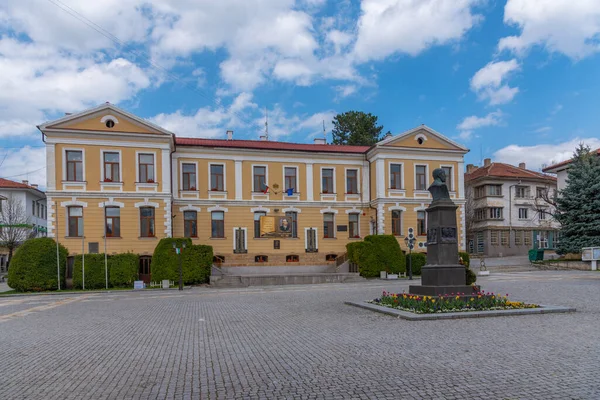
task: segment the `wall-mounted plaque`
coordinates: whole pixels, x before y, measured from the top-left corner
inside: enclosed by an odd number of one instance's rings
[[[273,243],[274,249],[280,249],[280,240],[274,240]]]
[[[348,226],[346,225],[337,225],[337,231],[340,232],[347,232],[348,228]]]
[[[283,216],[279,217],[271,216],[260,216],[260,237],[291,237],[292,233],[292,222],[291,218]]]

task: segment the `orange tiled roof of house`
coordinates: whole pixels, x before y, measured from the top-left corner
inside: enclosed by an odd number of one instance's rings
[[[0,178],[0,188],[28,189],[40,191],[41,192],[37,187],[27,184],[29,183],[18,182],[3,178]]]
[[[556,169],[561,167],[566,166],[572,162],[572,158],[567,160],[566,160],[556,164],[543,168],[544,173],[545,172]],[[600,155],[600,148],[597,149],[592,151],[592,153],[596,153],[599,157]]]
[[[477,168],[469,173],[465,174],[465,181],[472,181],[481,178],[489,177],[498,178],[536,179],[539,179],[552,181],[556,181],[555,177],[523,168],[514,166],[509,164],[493,162],[488,165]]]
[[[356,146],[342,145],[320,144],[308,144],[284,142],[257,140],[236,140],[216,139],[194,138],[176,137],[176,145],[181,146],[225,147],[230,148],[258,149],[261,150],[278,150],[282,151],[289,150],[293,151],[322,152],[346,153],[363,154],[369,150],[371,146]]]

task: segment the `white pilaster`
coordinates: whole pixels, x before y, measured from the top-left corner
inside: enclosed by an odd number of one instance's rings
[[[365,163],[363,164],[362,173],[362,186],[361,190],[362,196],[362,202],[368,202],[369,196],[370,186],[369,182],[370,178],[369,163]]]
[[[173,192],[172,194],[174,198],[178,198],[180,197],[179,188],[178,190],[179,178],[178,180],[180,164],[178,159],[174,157],[173,161],[171,178],[173,183]]]
[[[458,197],[459,199],[463,199],[465,198],[464,177],[464,172],[465,174],[464,167],[464,162],[459,162],[458,165]]]
[[[385,198],[385,159],[376,159],[376,188],[377,198]]]
[[[306,183],[307,201],[312,201],[314,200],[313,187],[314,187],[313,180],[313,164],[311,163],[307,163],[306,166]]]
[[[385,219],[384,209],[384,205],[385,204],[381,203],[378,206],[377,211],[377,215],[378,219],[377,224],[377,233],[380,234],[384,234],[385,232],[385,227],[384,223]]]
[[[163,149],[162,152],[162,193],[171,193],[171,157],[170,150]]]
[[[238,200],[243,200],[242,187],[242,181],[243,183],[242,174],[242,161],[240,160],[236,160],[235,163],[235,199]]]
[[[46,186],[47,190],[56,190],[56,183],[55,162],[56,159],[55,154],[55,144],[46,143]]]

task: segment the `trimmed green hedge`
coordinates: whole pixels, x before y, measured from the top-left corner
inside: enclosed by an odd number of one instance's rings
[[[133,287],[134,281],[138,279],[139,255],[132,253],[123,253],[109,256],[108,260],[109,272],[109,285],[112,287]]]
[[[386,271],[389,273],[401,273],[405,272],[404,256],[395,237],[391,235],[369,235],[361,242],[353,242],[346,245],[349,261],[358,265],[360,275],[366,277],[380,277],[380,271]]]
[[[105,272],[105,263],[104,254],[85,254],[84,260],[85,272],[85,289],[103,289],[106,287]],[[83,286],[82,283],[82,255],[74,256],[73,277],[73,287],[81,290]]]
[[[8,273],[8,286],[18,291],[33,291],[58,290],[56,243],[52,238],[36,238],[25,241],[22,245],[18,247],[16,252],[12,259]],[[61,280],[61,289],[65,287],[64,281],[66,260],[68,253],[67,249],[63,246],[59,244],[59,264]]]
[[[156,246],[152,260],[152,281],[159,281],[167,279],[175,282],[179,282],[179,266],[178,257],[172,243],[177,243],[177,246],[181,248],[183,243],[185,243],[186,248],[182,250],[182,270],[183,280],[185,284],[205,283],[210,275],[213,257],[213,251],[211,246],[199,245],[192,245],[191,239],[187,238],[166,238],[160,240],[159,244]]]
[[[477,276],[470,268],[470,257],[468,253],[464,252],[459,252],[459,256],[462,260],[465,267],[466,281],[466,285],[471,285],[476,282],[477,278]]]
[[[410,258],[412,261],[411,267],[413,276],[414,275],[421,275],[421,271],[423,266],[426,264],[427,260],[426,254],[422,253],[411,253]],[[406,264],[408,267],[409,259],[409,254],[406,254]]]

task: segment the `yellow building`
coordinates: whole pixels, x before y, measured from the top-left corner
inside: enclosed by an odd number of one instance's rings
[[[232,131],[223,139],[180,138],[163,129],[107,103],[96,108],[40,125],[47,148],[48,235],[56,238],[74,254],[104,251],[104,245],[108,254],[128,251],[150,257],[160,237],[191,237],[193,243],[212,245],[217,261],[226,266],[324,265],[344,253],[346,244],[374,233],[396,235],[402,247],[409,230],[417,236],[417,250],[426,251],[426,231],[425,210],[432,199],[427,189],[432,180],[431,173],[436,168],[446,168],[451,196],[458,205],[459,247],[465,250],[463,157],[468,150],[424,125],[395,136],[390,135],[372,147],[327,145],[321,138],[312,145],[261,140],[234,140]],[[291,222],[291,238],[259,238],[259,220],[261,216],[288,217]],[[140,266],[144,279],[150,279],[149,259],[143,257]]]

